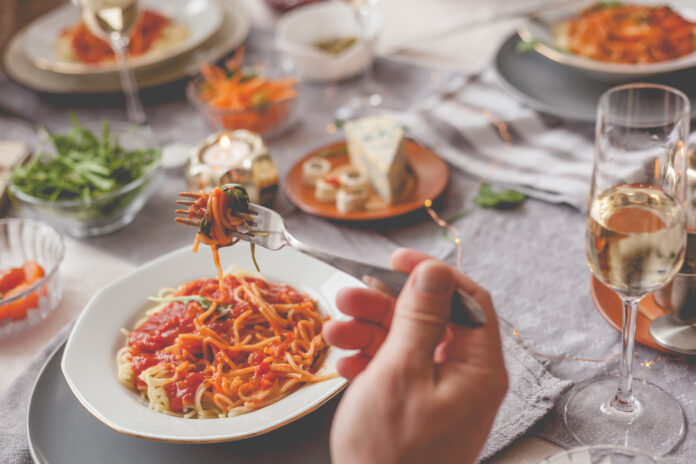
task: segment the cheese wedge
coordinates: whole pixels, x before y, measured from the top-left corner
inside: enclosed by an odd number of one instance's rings
[[[382,199],[391,204],[397,200],[406,178],[407,161],[404,151],[404,131],[395,117],[385,115],[364,118],[348,122],[344,127],[350,160],[353,167],[367,177],[373,188]]]

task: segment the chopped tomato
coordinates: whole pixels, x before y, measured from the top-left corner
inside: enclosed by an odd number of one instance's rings
[[[11,268],[4,270],[0,271],[0,294],[4,293],[9,291],[24,281],[25,277],[25,271],[21,268]]]
[[[44,269],[35,261],[27,261],[23,266],[24,273],[25,277],[25,281],[30,282],[35,282],[39,280],[45,276]]]
[[[35,290],[28,295],[17,300],[4,304],[4,318],[10,317],[14,320],[18,320],[26,318],[28,310],[38,306],[38,295]],[[16,296],[20,294],[32,285],[32,283],[24,282],[8,292],[5,296],[6,299]]]

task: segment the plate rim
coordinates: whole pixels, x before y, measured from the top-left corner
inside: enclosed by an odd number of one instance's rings
[[[98,84],[94,87],[86,88],[79,81],[63,82],[59,85],[53,84],[47,86],[43,83],[52,75],[59,79],[94,79],[98,81],[109,74],[93,75],[80,75],[55,73],[35,67],[22,53],[23,42],[26,38],[26,25],[10,37],[8,42],[2,51],[2,62],[5,73],[10,80],[23,87],[37,92],[58,95],[96,95],[121,92],[120,83],[111,86]],[[210,46],[206,53],[218,60],[243,43],[248,38],[251,28],[250,20],[241,10],[230,2],[221,2],[224,19],[223,26],[227,20],[238,28],[235,33],[226,38],[224,45],[218,44]],[[193,66],[193,61],[186,57],[188,64],[175,72],[158,72],[159,66],[135,70],[136,77],[140,79],[139,86],[141,90],[157,87],[179,80],[189,78],[196,74],[188,71]],[[27,70],[48,74],[29,80],[24,75]],[[11,57],[26,61],[17,67]],[[205,44],[221,32],[221,28],[201,45]],[[195,53],[195,49],[181,55],[185,56],[189,53]]]
[[[162,51],[155,55],[146,54],[130,58],[128,66],[133,71],[160,65],[168,61],[193,50],[216,34],[223,25],[225,12],[219,0],[208,0],[210,4],[214,5],[217,14],[213,15],[217,23],[206,33],[194,40],[185,40],[172,46],[171,48]],[[115,74],[120,71],[114,61],[94,66],[79,62],[59,61],[47,59],[39,56],[32,56],[28,53],[26,40],[25,39],[22,49],[26,58],[36,68],[60,74],[89,76],[87,75],[99,76],[105,74]],[[74,7],[70,2],[58,6],[35,19],[26,26],[26,37],[29,38],[33,28],[38,27],[39,21],[44,20],[51,14],[60,14],[59,9],[66,10]],[[143,5],[143,10],[147,6],[153,5]]]
[[[45,462],[44,460],[40,459],[35,450],[33,443],[30,422],[31,413],[34,406],[34,397],[36,389],[50,363],[54,360],[54,358],[61,349],[64,349],[67,343],[67,337],[62,341],[49,354],[39,370],[37,375],[32,384],[26,415],[26,429],[28,449],[34,462],[39,463]],[[60,359],[56,360],[59,364],[58,368],[60,368]]]
[[[336,141],[326,143],[307,152],[292,166],[285,177],[283,184],[283,190],[294,206],[308,214],[319,217],[345,222],[363,222],[385,220],[402,216],[424,208],[424,203],[412,201],[400,205],[399,211],[392,213],[384,213],[388,208],[377,210],[348,213],[318,210],[301,201],[295,188],[291,188],[290,178],[297,175],[296,171],[300,171],[304,162],[318,152],[348,143],[344,138]],[[438,187],[432,190],[437,191],[430,199],[434,201],[444,193],[449,184],[451,172],[448,164],[429,147],[425,144],[407,135],[404,141],[417,145],[422,148],[433,158],[433,162],[439,163],[444,175]]]
[[[348,380],[338,375],[336,384],[318,397],[319,399],[309,407],[300,411],[283,421],[270,427],[266,426],[254,431],[233,436],[224,436],[207,439],[193,437],[183,438],[175,438],[149,433],[142,433],[125,429],[120,425],[114,423],[88,401],[80,391],[67,371],[66,362],[69,350],[75,338],[73,336],[78,330],[82,321],[87,313],[85,309],[93,304],[100,296],[111,289],[120,285],[147,266],[155,266],[176,256],[192,252],[189,244],[166,253],[139,266],[122,276],[101,287],[90,299],[75,321],[65,342],[65,349],[60,361],[61,372],[70,390],[79,403],[96,419],[113,430],[125,435],[151,440],[156,442],[198,444],[205,444],[237,441],[265,434],[282,427],[315,411],[340,393],[348,384]],[[335,272],[350,277],[356,286],[366,287],[366,285],[358,280],[342,271],[324,263],[332,268]],[[310,260],[323,263],[315,258],[306,256]],[[341,352],[346,351],[333,347]],[[300,253],[294,249],[293,253]],[[140,406],[147,409],[147,405]],[[279,403],[287,398],[282,398]]]
[[[513,33],[503,40],[494,57],[493,64],[493,69],[496,81],[501,88],[524,104],[537,111],[571,121],[594,124],[596,120],[596,112],[593,113],[592,117],[578,112],[571,112],[567,111],[563,108],[550,106],[529,96],[529,95],[521,91],[504,76],[500,69],[499,63],[503,60],[503,55],[514,40],[520,36],[516,33]],[[562,65],[552,60],[549,64],[554,65]],[[540,54],[541,57],[548,59],[548,58]]]

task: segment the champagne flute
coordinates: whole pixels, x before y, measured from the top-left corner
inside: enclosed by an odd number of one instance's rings
[[[128,119],[137,124],[146,124],[146,116],[138,95],[138,89],[132,69],[128,65],[128,47],[130,40],[130,32],[139,19],[139,8],[137,0],[77,0],[83,20],[91,32],[97,36],[107,40],[113,49],[118,68],[123,91],[125,95]]]
[[[335,113],[336,119],[344,121],[370,115],[376,111],[383,103],[383,98],[381,94],[376,91],[375,87],[373,71],[374,46],[371,34],[369,29],[370,23],[370,19],[379,0],[347,0],[353,8],[359,28],[360,39],[367,48],[369,56],[362,73],[362,85],[361,94],[351,98],[348,102],[337,109]]]
[[[663,389],[644,380],[633,379],[632,368],[634,353],[635,321],[639,302],[646,295],[664,286],[677,274],[683,263],[686,246],[687,152],[685,145],[689,129],[691,103],[683,93],[670,87],[648,84],[630,84],[610,89],[601,97],[597,115],[595,156],[586,230],[586,259],[594,276],[620,296],[623,305],[622,358],[619,377],[606,375],[588,380],[576,386],[565,406],[564,419],[567,429],[583,445],[609,444],[640,448],[659,455],[667,454],[680,443],[685,433],[684,413],[678,401]]]

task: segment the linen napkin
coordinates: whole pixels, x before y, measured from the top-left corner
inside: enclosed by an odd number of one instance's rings
[[[452,165],[487,182],[502,184],[521,190],[530,196],[547,202],[568,204],[582,211],[586,209],[592,170],[593,156],[592,127],[588,125],[571,125],[543,116],[520,103],[504,92],[495,82],[495,75],[491,70],[480,75],[466,76],[458,75],[446,83],[444,91],[424,100],[400,118],[411,136],[427,146]]]

